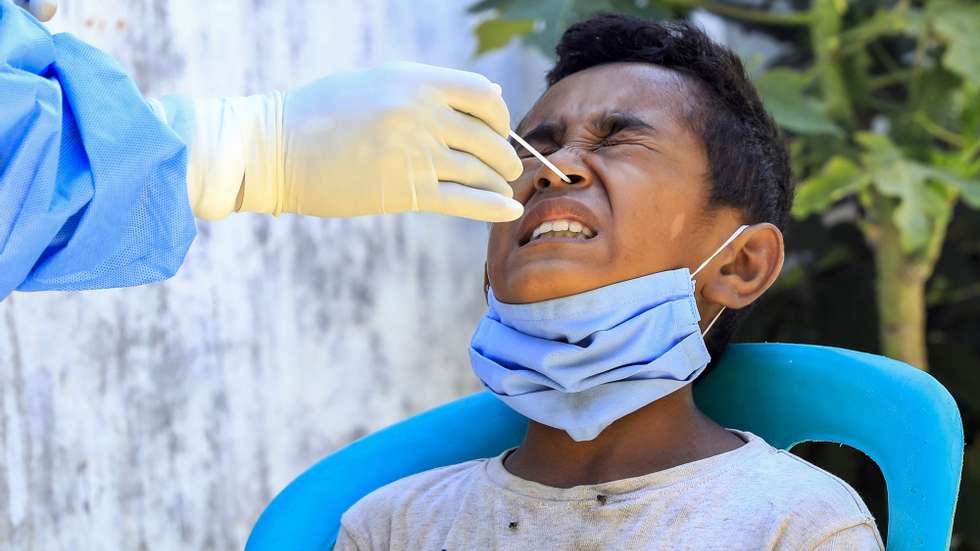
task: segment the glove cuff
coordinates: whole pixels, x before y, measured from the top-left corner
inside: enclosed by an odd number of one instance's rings
[[[284,207],[284,152],[283,129],[283,94],[277,90],[267,94],[228,100],[240,127],[241,135],[246,138],[244,145],[244,160],[245,160],[242,203],[237,210],[244,211],[280,214]]]
[[[184,140],[188,147],[187,187],[190,204],[195,216],[207,219],[220,219],[232,212],[245,211],[279,214],[283,207],[283,97],[279,91],[264,95],[211,99],[192,99],[181,96],[168,96],[158,100],[148,98],[147,102],[156,115],[164,121]],[[241,205],[237,204],[239,192],[243,191]]]
[[[147,102],[155,113],[182,138],[188,148],[187,169],[187,194],[195,217],[213,220],[223,218],[235,210],[237,196],[242,185],[245,166],[245,139],[236,118],[229,108],[225,99],[202,99],[196,100],[183,96],[167,96],[158,100],[147,97]]]

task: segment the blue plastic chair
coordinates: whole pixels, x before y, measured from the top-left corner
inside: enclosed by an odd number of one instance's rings
[[[732,346],[718,366],[694,387],[698,406],[721,425],[751,431],[783,450],[805,441],[844,443],[865,453],[879,465],[886,481],[889,513],[887,546],[890,551],[948,549],[963,459],[963,429],[956,404],[945,388],[929,375],[906,364],[883,357],[835,348],[787,344],[746,344]],[[521,442],[527,422],[488,393],[482,392],[429,411],[357,441],[323,459],[293,481],[271,503],[256,522],[245,551],[283,550],[326,551],[333,545],[343,512],[365,495],[386,484],[414,473],[476,458],[493,456]]]

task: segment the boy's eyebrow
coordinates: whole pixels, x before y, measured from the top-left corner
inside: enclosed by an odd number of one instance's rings
[[[566,132],[566,124],[547,121],[538,125],[525,134],[520,134],[520,124],[518,127],[518,132],[525,141],[532,142],[536,142],[559,143],[561,136]],[[516,142],[512,139],[508,140],[516,147]]]
[[[638,131],[653,135],[657,133],[657,129],[650,124],[639,117],[629,113],[617,111],[609,111],[601,114],[591,121],[593,128],[601,135],[610,136],[618,132],[627,130],[634,131]]]

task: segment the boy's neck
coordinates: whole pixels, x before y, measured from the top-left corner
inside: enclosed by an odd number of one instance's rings
[[[508,471],[521,478],[550,486],[564,488],[587,484],[594,484],[649,474],[735,449],[745,443],[741,438],[726,430],[702,413],[694,403],[691,388],[687,386],[616,421],[591,441],[577,442],[571,439],[565,431],[531,421],[526,436],[520,447],[507,457],[505,464]]]

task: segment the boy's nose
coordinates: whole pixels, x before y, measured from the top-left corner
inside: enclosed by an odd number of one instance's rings
[[[565,186],[586,187],[592,182],[588,171],[576,157],[578,156],[564,150],[560,150],[547,157],[551,162],[569,178],[570,182],[565,182],[555,173],[544,165],[539,167],[534,177],[534,185],[537,192],[547,188]]]

